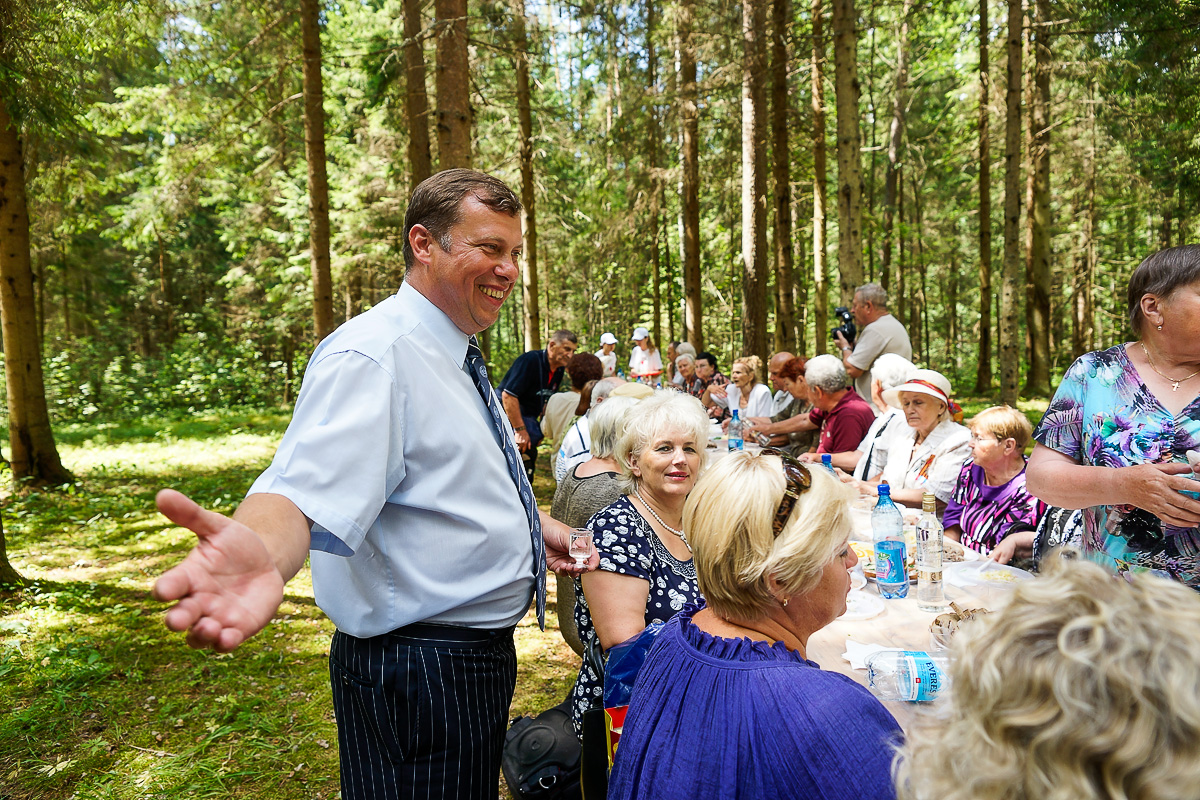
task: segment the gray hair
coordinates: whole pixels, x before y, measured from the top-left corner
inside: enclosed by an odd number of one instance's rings
[[[805,373],[805,380],[808,385],[822,390],[827,393],[837,392],[849,386],[850,382],[849,376],[842,361],[832,355],[826,354],[814,357],[807,362]]]
[[[695,358],[697,354],[696,348],[689,342],[681,342],[676,345],[676,350],[677,354],[687,354]]]
[[[703,472],[710,427],[708,414],[701,402],[693,396],[672,390],[655,390],[654,395],[641,401],[625,415],[625,429],[620,438],[614,455],[620,467],[619,485],[624,493],[630,493],[637,483],[632,473],[632,464],[643,451],[654,441],[667,434],[681,432],[691,438],[698,448],[701,456],[701,464],[699,472]]]
[[[593,388],[591,396],[591,408],[595,408],[605,400],[606,400],[613,390],[622,384],[623,380],[614,376],[601,379],[597,383]]]
[[[696,360],[694,356],[685,353],[680,355],[676,358],[675,363],[678,366],[684,363],[690,363],[694,365]]]
[[[917,372],[917,367],[910,361],[895,353],[885,353],[878,356],[871,366],[871,381],[879,381],[881,385],[881,391],[887,391],[911,380]]]
[[[862,302],[868,302],[877,307],[885,309],[888,307],[888,296],[886,290],[878,283],[871,282],[863,285],[856,290],[855,295],[860,297]]]
[[[641,401],[631,397],[616,396],[610,398],[600,405],[592,408],[587,415],[589,425],[590,451],[593,458],[608,459],[613,457],[618,441],[625,427],[624,423],[626,412]]]
[[[550,340],[558,344],[569,342],[574,344],[578,344],[578,337],[574,332],[568,329],[561,329],[554,331],[551,335]]]

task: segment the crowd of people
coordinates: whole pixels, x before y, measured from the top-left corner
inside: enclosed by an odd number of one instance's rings
[[[662,355],[646,327],[634,327],[624,363],[614,333],[604,332],[593,355],[570,329],[555,331],[544,348],[522,355],[494,389],[474,336],[492,323],[518,278],[521,202],[503,182],[472,170],[448,170],[415,189],[404,223],[406,277],[399,293],[327,336],[310,360],[294,417],[273,460],[231,519],[203,509],[174,491],[159,493],[162,513],[199,536],[197,547],[154,586],[157,598],[175,602],[165,621],[192,645],[228,653],[268,624],[290,579],[311,555],[315,598],[337,626],[329,657],[344,798],[493,797],[516,672],[513,628],[532,604],[543,623],[547,570],[558,573],[559,626],[581,657],[568,703],[579,732],[583,714],[600,703],[603,676],[585,652],[605,652],[653,628],[658,637],[637,678],[608,787],[608,797],[1049,798],[1194,797],[1200,717],[1194,658],[1200,647],[1200,569],[1200,444],[1200,246],[1173,247],[1148,257],[1129,279],[1129,314],[1136,341],[1082,356],[1068,371],[1036,430],[1019,410],[996,405],[965,421],[946,376],[914,364],[907,334],[876,283],[859,287],[850,308],[858,336],[836,332],[840,356],[774,353],[764,367],[756,356],[735,359],[726,378],[714,354],[674,341]],[[859,684],[808,659],[808,639],[843,613],[857,556],[848,545],[850,500],[876,494],[885,480],[894,499],[913,506],[932,492],[949,536],[1001,563],[1021,563],[1046,574],[1019,587],[1003,610],[965,628],[953,641],[949,717],[931,730],[903,732],[888,710]],[[763,448],[710,462],[706,453],[714,420],[726,426],[734,409]],[[545,440],[557,486],[550,515],[536,509],[530,481]],[[568,553],[574,527],[591,529],[595,545],[580,565]],[[828,453],[835,473],[811,465]]]

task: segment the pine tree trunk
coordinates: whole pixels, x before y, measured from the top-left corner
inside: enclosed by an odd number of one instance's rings
[[[991,354],[992,350],[991,302],[992,298],[992,259],[991,190],[989,124],[989,94],[990,90],[988,0],[980,0],[979,49],[980,104],[979,109],[979,257],[980,279],[979,311],[980,315],[975,392],[980,395],[990,392],[992,380]]]
[[[772,112],[774,195],[774,244],[777,296],[775,339],[775,351],[793,351],[796,345],[795,334],[795,311],[793,299],[794,273],[792,233],[790,171],[790,153],[788,123],[788,87],[787,83],[788,61],[787,35],[791,13],[790,0],[774,0],[772,8],[773,16],[772,65]]]
[[[887,155],[888,159],[885,181],[883,231],[883,243],[880,282],[885,290],[889,288],[892,256],[894,214],[896,202],[896,179],[903,139],[906,88],[908,68],[907,64],[909,23],[913,0],[905,0],[897,45],[897,63],[892,117]]]
[[[520,141],[519,146],[521,181],[523,249],[522,256],[522,280],[524,319],[524,346],[526,351],[541,349],[541,320],[538,295],[538,266],[535,183],[534,179],[530,81],[524,0],[512,0],[512,25],[515,53],[518,117]]]
[[[767,206],[767,168],[765,156],[766,101],[765,92],[765,63],[766,0],[743,0],[742,156],[742,253],[743,257],[741,330],[743,353],[757,355],[765,364],[769,356],[767,337],[767,267],[766,228]]]
[[[1022,70],[1022,17],[1021,0],[1008,0],[1007,39],[1007,65],[1005,153],[1004,260],[1000,303],[999,326],[1001,377],[1001,401],[1015,407],[1019,394],[1020,341],[1018,324],[1020,273],[1020,234],[1021,106]]]
[[[59,485],[73,482],[73,477],[63,466],[54,440],[47,407],[34,301],[28,213],[21,139],[4,103],[0,99],[0,324],[2,328],[9,417],[8,424],[14,486],[35,485]]]
[[[1028,211],[1027,296],[1027,326],[1030,341],[1028,371],[1025,388],[1026,395],[1050,396],[1050,300],[1051,282],[1050,154],[1049,109],[1052,53],[1049,47],[1049,0],[1038,0],[1034,5],[1036,23],[1031,30],[1030,42],[1034,61],[1032,72],[1032,102],[1030,106],[1030,187]]]
[[[303,54],[304,120],[309,199],[310,251],[313,297],[314,340],[318,343],[334,330],[333,311],[333,294],[330,261],[329,205],[325,147],[321,49],[319,20],[320,0],[300,0],[300,10]]]
[[[857,15],[854,0],[833,0],[833,21],[835,48],[835,89],[837,112],[837,137],[840,297],[842,305],[850,305],[855,289],[863,283],[861,140],[859,121],[860,89],[857,66]]]
[[[436,80],[439,169],[472,168],[472,113],[469,100],[470,78],[468,52],[467,0],[435,0],[435,13],[438,31]]]
[[[646,13],[646,28],[647,80],[646,95],[648,99],[646,148],[647,168],[649,179],[649,220],[651,228],[649,237],[650,259],[653,276],[653,336],[655,342],[661,342],[662,300],[661,284],[662,270],[659,234],[661,195],[661,185],[658,168],[660,140],[661,136],[658,116],[657,93],[657,53],[655,39],[657,20],[655,3],[648,3]],[[668,314],[668,340],[674,341],[673,314]],[[667,374],[674,376],[675,364],[667,365]],[[668,309],[670,306],[670,293],[668,287]]]
[[[687,340],[699,351],[704,351],[702,295],[700,264],[699,166],[697,65],[692,33],[693,17],[693,0],[681,0],[678,7],[679,43],[679,113],[681,129],[681,218],[682,267],[685,298],[685,332]]]
[[[0,520],[0,590],[9,590],[23,586],[27,582],[16,570],[12,565],[7,554],[6,540],[2,522]]]
[[[825,63],[825,45],[822,0],[811,0],[812,32],[811,80],[813,168],[813,294],[811,302],[814,319],[814,354],[824,354],[827,349],[828,312],[827,259],[827,186],[826,121],[823,78]]]
[[[421,9],[421,0],[404,0],[404,53],[406,70],[405,109],[409,140],[407,152],[411,177],[411,185],[413,189],[432,174],[429,127],[429,108],[425,82],[426,78],[423,43],[421,39],[422,24]]]

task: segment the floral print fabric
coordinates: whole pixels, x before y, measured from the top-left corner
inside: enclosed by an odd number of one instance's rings
[[[1127,354],[1125,344],[1081,356],[1069,369],[1034,434],[1035,440],[1086,465],[1116,468],[1149,463],[1186,462],[1185,451],[1200,447],[1200,397],[1195,398],[1177,416],[1170,413],[1146,387]],[[1179,528],[1166,524],[1145,510],[1126,505],[1099,505],[1084,510],[1083,551],[1121,572],[1153,571],[1200,590],[1200,528]]]
[[[625,495],[593,516],[587,526],[594,534],[594,543],[600,557],[599,570],[631,576],[647,581],[649,588],[645,617],[646,624],[670,619],[688,603],[699,603],[701,599],[693,560],[681,561],[673,556]],[[583,712],[602,702],[603,676],[596,675],[584,659],[571,694],[571,710],[577,733],[581,730],[580,725]],[[580,580],[576,578],[576,603],[574,615],[581,641],[586,645],[594,634],[594,626]]]

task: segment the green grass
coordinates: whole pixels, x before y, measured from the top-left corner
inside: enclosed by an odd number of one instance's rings
[[[152,497],[164,485],[180,489],[207,507],[229,514],[271,456],[288,419],[283,413],[240,413],[114,425],[75,425],[55,430],[64,462],[80,480],[68,490],[5,497],[2,509],[10,560],[32,584],[19,591],[0,594],[0,709],[0,800],[87,798],[332,798],[338,795],[337,746],[327,675],[327,650],[333,627],[315,605],[307,568],[292,581],[274,622],[230,656],[191,650],[161,623],[166,606],[148,595],[154,579],[184,556],[195,538],[156,513]],[[518,628],[519,673],[512,714],[535,713],[562,700],[573,679],[578,660],[557,634],[557,621],[550,612],[544,634],[529,615]],[[534,489],[543,507],[548,509],[553,480],[539,472]]]

